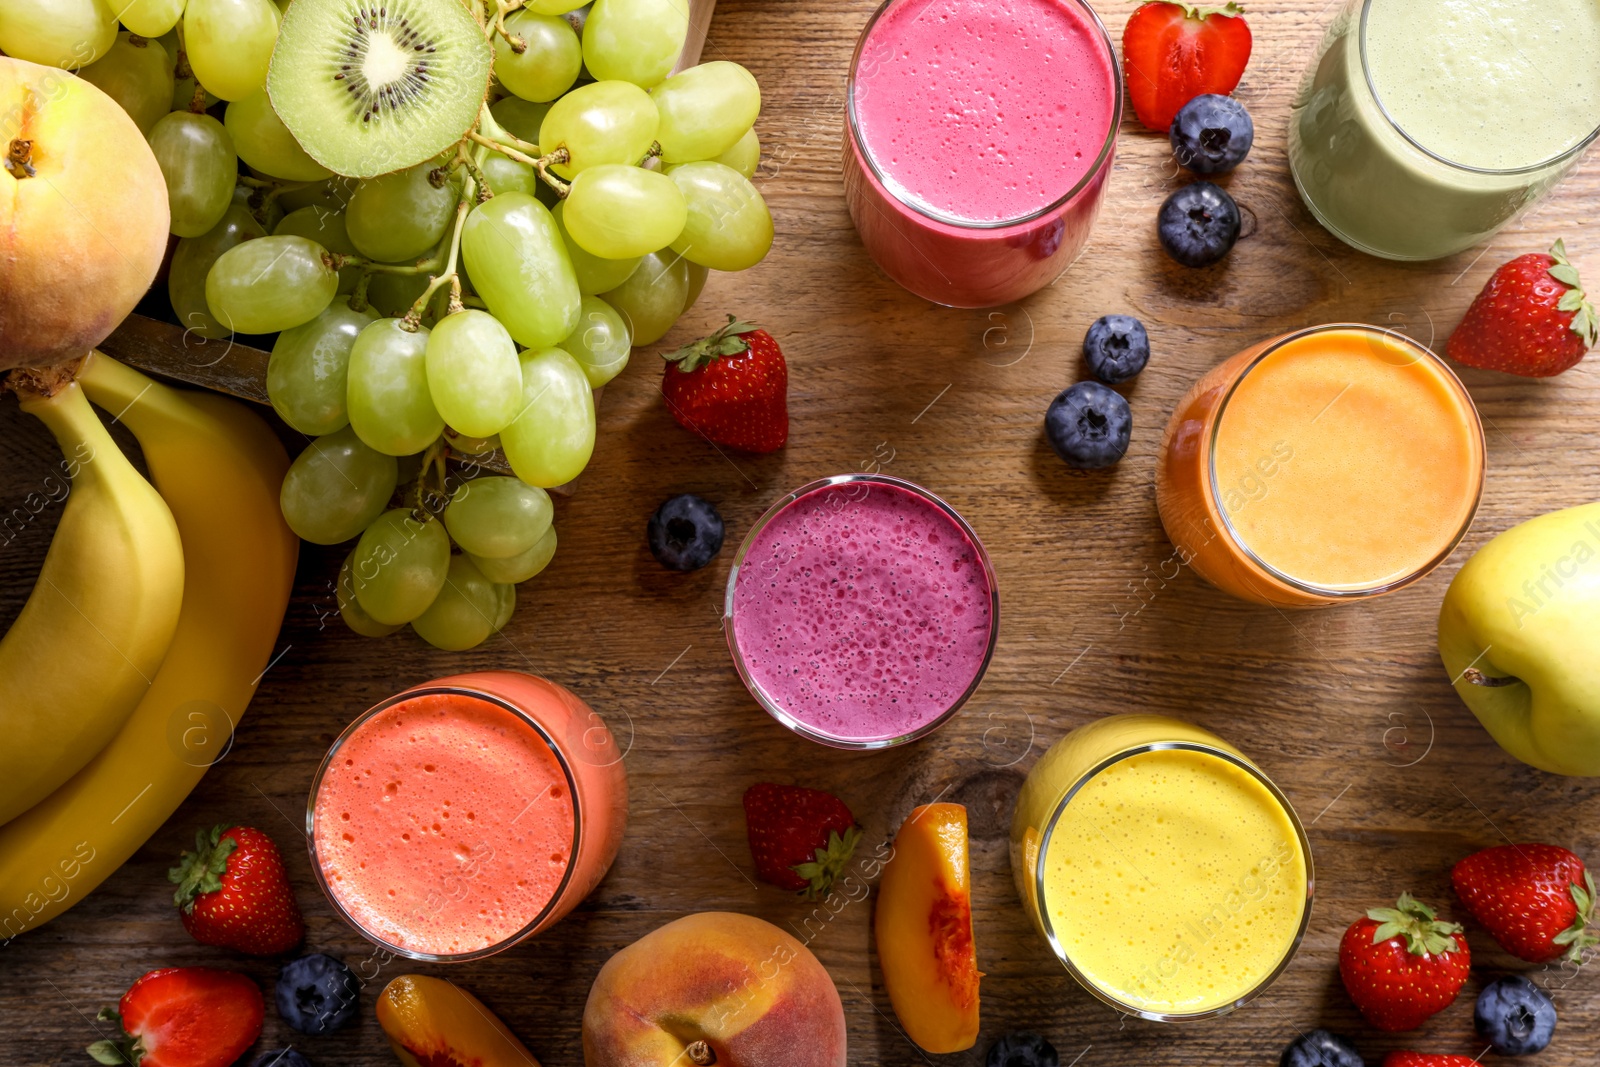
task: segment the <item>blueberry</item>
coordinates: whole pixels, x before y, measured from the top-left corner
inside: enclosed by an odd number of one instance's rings
[[[1059,1067],[1060,1060],[1056,1050],[1050,1042],[1040,1035],[1029,1031],[1020,1031],[1003,1035],[990,1046],[986,1058],[986,1067]]]
[[[1234,246],[1241,228],[1241,218],[1236,204],[1226,191],[1208,181],[1198,181],[1176,190],[1163,203],[1158,216],[1158,237],[1167,254],[1181,265],[1196,268],[1208,266],[1224,257]]]
[[[290,1049],[275,1049],[263,1051],[250,1062],[250,1067],[311,1067],[310,1063],[300,1052]]]
[[[286,964],[280,972],[275,993],[276,1004],[280,1015],[289,1026],[302,1033],[321,1034],[340,1029],[356,1019],[359,1009],[359,985],[355,976],[343,962],[333,957],[319,953],[305,956]]]
[[[1299,1037],[1285,1048],[1279,1060],[1279,1067],[1365,1067],[1364,1060],[1346,1039],[1318,1028]]]
[[[1170,141],[1177,163],[1200,175],[1230,172],[1245,159],[1253,145],[1254,127],[1248,111],[1234,97],[1215,94],[1203,94],[1192,99],[1179,110],[1170,128]]]
[[[648,524],[648,539],[651,552],[662,566],[675,571],[692,571],[706,566],[720,551],[724,538],[724,523],[715,507],[703,498],[690,494],[683,494],[667,499],[650,518]]]
[[[1045,420],[1046,433],[1054,450],[1070,466],[1082,469],[1095,469],[1115,465],[1126,452],[1131,434],[1131,413],[1125,399],[1107,386],[1091,381],[1077,383],[1061,392],[1050,404]]]
[[[1479,994],[1474,1011],[1474,1022],[1478,1035],[1491,1043],[1495,1051],[1501,1055],[1513,1056],[1537,1053],[1549,1045],[1557,1020],[1556,1009],[1547,995],[1524,976],[1510,976],[1493,981]]]
[[[1145,329],[1138,319],[1125,315],[1106,315],[1096,320],[1086,333],[1083,344],[1083,354],[1090,371],[1094,377],[1108,384],[1120,384],[1138,375],[1147,364],[1150,353],[1148,337]]]

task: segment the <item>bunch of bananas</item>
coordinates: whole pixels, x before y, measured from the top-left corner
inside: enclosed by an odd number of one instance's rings
[[[288,463],[284,450],[263,421],[231,400],[169,389],[95,351],[75,372],[12,377],[23,409],[44,421],[61,447],[72,488],[34,590],[0,647],[0,944],[66,911],[113,872],[164,823],[198,782],[223,739],[237,723],[267,665],[291,589],[299,542],[281,519],[277,494]],[[144,455],[150,482],[131,465],[90,406],[91,400],[132,431]]]

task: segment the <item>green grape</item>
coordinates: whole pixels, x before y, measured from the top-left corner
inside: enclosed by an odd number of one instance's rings
[[[684,313],[691,309],[698,300],[704,288],[709,276],[709,269],[702,265],[688,261],[688,274],[689,284],[688,293],[685,299]]]
[[[181,17],[185,6],[184,0],[116,0],[120,21],[131,33],[150,39],[160,38],[172,31]]]
[[[533,102],[553,101],[567,91],[576,80],[583,64],[582,47],[570,23],[562,18],[521,10],[508,17],[505,23],[507,33],[520,37],[526,46],[521,55],[515,52],[505,37],[497,34],[493,41],[495,52],[494,73],[503,86],[518,97]]]
[[[592,387],[599,388],[620,374],[629,361],[631,340],[626,321],[619,312],[597,296],[587,296],[583,298],[579,326],[559,345],[577,360]]]
[[[457,555],[449,559],[446,579],[436,598],[410,625],[417,635],[435,647],[447,651],[462,651],[479,645],[493,633],[503,607],[501,595],[495,585],[486,579],[467,556]]]
[[[752,127],[732,146],[716,157],[716,161],[730,167],[747,179],[753,179],[759,167],[761,147],[758,136]]]
[[[444,586],[450,563],[450,541],[441,523],[429,517],[419,521],[409,509],[393,509],[380,514],[362,533],[352,558],[353,583],[359,604],[375,622],[389,625],[408,623],[422,614],[433,602]]]
[[[515,341],[527,347],[549,347],[570,333],[577,321],[581,296],[573,269],[559,231],[548,210],[528,193],[508,192],[478,205],[468,216],[461,235],[462,258],[473,280],[473,288]],[[445,416],[457,428],[481,437],[499,428],[477,433]]]
[[[80,77],[95,85],[119,104],[147,136],[157,121],[168,114],[174,87],[174,62],[164,48],[143,38],[132,39],[129,33],[123,31],[103,57],[78,71]]]
[[[660,82],[676,65],[686,40],[689,23],[689,5],[687,0],[596,0],[584,25],[583,55],[586,68],[596,79],[619,79],[647,88]]]
[[[331,303],[337,292],[339,277],[328,261],[328,253],[318,244],[299,236],[270,236],[247,241],[223,253],[211,268],[206,281],[206,300],[213,317],[236,332],[256,334],[279,332],[312,320]]]
[[[383,512],[394,492],[398,476],[396,460],[364,445],[348,427],[316,439],[291,463],[280,492],[281,509],[286,522],[300,538],[318,544],[336,544],[357,536]]]
[[[580,294],[590,296],[615,288],[627,279],[639,265],[640,257],[630,257],[623,259],[607,259],[590,254],[575,242],[567,232],[563,220],[565,202],[559,202],[552,210],[552,216],[560,232],[576,277]]]
[[[539,179],[533,166],[510,159],[496,151],[487,151],[479,166],[480,170],[492,193],[496,195],[513,192],[522,192],[536,197],[540,195],[541,188],[548,189]]]
[[[150,148],[161,168],[168,189],[171,214],[171,231],[179,237],[200,237],[215,226],[232,200],[237,176],[237,161],[230,136],[220,122],[208,115],[173,111],[156,123],[149,133]]]
[[[463,551],[479,556],[502,559],[524,554],[541,539],[553,520],[553,504],[544,489],[529,485],[516,478],[501,476],[489,476],[466,481],[456,489],[442,516],[448,531]]]
[[[549,103],[535,103],[516,96],[508,96],[494,103],[490,108],[492,117],[504,130],[522,141],[537,144],[541,125],[551,106]]]
[[[299,144],[274,111],[264,89],[229,104],[226,109],[224,121],[240,158],[253,169],[271,177],[291,182],[308,182],[324,180],[331,176],[331,172],[313,159]]]
[[[316,206],[309,206],[292,211],[279,220],[273,230],[274,235],[291,235],[304,237],[321,245],[332,254],[353,255],[357,251],[348,236],[343,212]],[[342,294],[352,292],[359,280],[362,267],[353,263],[340,268],[338,292]]]
[[[404,317],[425,291],[430,281],[426,274],[395,274],[384,272],[374,272],[370,278],[367,294],[369,303],[383,315],[390,317]]]
[[[753,185],[735,170],[714,160],[685,164],[672,168],[668,177],[683,194],[687,207],[687,220],[682,231],[670,247],[695,263],[721,271],[740,271],[758,264],[767,254],[773,242],[773,221],[765,202]]]
[[[579,363],[569,354],[558,347],[521,354],[522,402],[514,420],[500,432],[502,447],[515,474],[530,485],[548,488],[564,484],[577,477],[589,461],[595,442],[596,421],[593,392]]]
[[[657,139],[662,146],[662,161],[669,164],[711,159],[730,149],[753,125],[760,111],[760,92],[755,77],[742,65],[726,61],[713,61],[693,67],[669,78],[650,91],[660,117]]]
[[[560,15],[581,8],[591,0],[528,0],[525,6],[528,10],[547,15]]]
[[[494,588],[499,600],[499,606],[493,626],[493,631],[499,633],[510,620],[514,613],[516,604],[516,594],[514,585],[507,583],[495,583]]]
[[[686,309],[691,289],[691,264],[675,253],[665,250],[644,256],[639,268],[618,288],[601,295],[604,300],[621,314],[627,323],[632,342],[636,346],[652,344],[664,336]]]
[[[425,357],[429,331],[423,328],[407,332],[396,318],[383,318],[363,328],[350,353],[347,382],[347,405],[352,428],[363,441],[381,453],[398,456],[420,452],[439,437],[445,426],[432,401],[427,384]]]
[[[357,336],[378,316],[373,310],[354,311],[345,300],[336,300],[315,318],[301,325],[281,332],[269,357],[266,382],[269,401],[285,423],[302,433],[315,436],[331,433],[349,424],[346,400],[348,366]]]
[[[463,435],[451,428],[447,428],[445,436],[448,445],[453,453],[473,457],[481,457],[489,455],[500,447],[498,434],[485,437],[474,437]]]
[[[117,37],[117,18],[108,0],[5,0],[0,5],[0,50],[10,57],[62,69],[75,69],[94,63],[110,50]]]
[[[231,101],[242,99],[264,89],[268,67],[276,40],[281,14],[272,0],[187,0],[183,21],[183,38],[190,67],[201,85],[221,99]]]
[[[677,182],[662,173],[634,166],[610,164],[588,168],[576,177],[564,202],[564,225],[575,242],[593,255],[613,259],[641,256],[667,246],[679,236],[687,220],[687,206]]]
[[[459,197],[459,190],[452,180],[436,186],[430,176],[439,166],[429,160],[406,170],[361,182],[346,208],[346,222],[349,235],[357,250],[368,258],[388,263],[410,262],[432,250],[444,237],[454,217]]]
[[[340,614],[347,626],[357,634],[368,637],[383,637],[397,631],[401,626],[382,624],[371,618],[356,599],[353,564],[355,553],[353,548],[341,564],[336,584],[336,598]]]
[[[336,175],[322,182],[310,182],[286,189],[275,199],[289,214],[306,207],[320,207],[330,211],[344,212],[361,181]]]
[[[186,328],[185,345],[191,344],[191,337],[214,340],[229,337],[232,333],[211,315],[205,294],[206,278],[213,264],[226,251],[247,240],[266,236],[265,230],[243,205],[231,204],[217,225],[201,237],[180,239],[174,252],[168,274],[168,295],[178,322]]]
[[[516,348],[504,326],[494,316],[474,308],[446,316],[433,330],[426,344],[425,361],[428,389],[438,413],[448,425],[470,436],[484,437],[500,432],[517,414],[523,392]]]
[[[546,155],[564,147],[569,154],[569,162],[552,165],[552,169],[560,176],[569,178],[589,167],[606,164],[638,164],[645,156],[656,136],[659,118],[650,96],[637,86],[625,81],[598,81],[570,91],[554,103],[542,121],[537,142]]]
[[[556,529],[552,526],[531,549],[520,555],[503,559],[472,557],[481,572],[493,582],[512,585],[528,580],[543,571],[555,554],[557,547]]]

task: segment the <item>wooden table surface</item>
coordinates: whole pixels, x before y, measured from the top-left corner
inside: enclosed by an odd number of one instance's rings
[[[1594,158],[1545,204],[1485,247],[1433,264],[1397,266],[1351,252],[1318,227],[1297,198],[1286,167],[1285,128],[1292,92],[1335,5],[1291,0],[1250,10],[1256,53],[1239,92],[1259,126],[1254,153],[1228,183],[1246,215],[1245,236],[1222,266],[1191,272],[1168,262],[1154,239],[1155,208],[1177,183],[1165,141],[1126,118],[1108,200],[1088,250],[1068,274],[1024,304],[988,312],[936,309],[889,283],[861,250],[844,207],[839,176],[841,97],[852,46],[874,0],[720,0],[703,58],[744,62],[764,87],[762,189],[774,212],[778,242],[766,263],[740,276],[718,276],[666,345],[702,334],[730,310],[763,322],[783,343],[791,364],[792,440],[774,456],[724,456],[678,429],[661,405],[654,347],[605,392],[598,449],[576,496],[557,505],[562,550],[544,575],[521,588],[516,617],[501,638],[463,655],[435,651],[407,633],[376,642],[350,634],[331,613],[339,549],[305,548],[276,660],[225,758],[138,856],[73,912],[0,950],[0,1066],[84,1063],[95,1011],[154,966],[209,963],[246,969],[270,989],[275,967],[193,944],[173,915],[164,871],[199,825],[235,819],[268,829],[283,847],[309,927],[308,948],[338,954],[372,974],[360,1027],[318,1040],[293,1035],[269,1008],[266,1041],[298,1046],[320,1067],[393,1064],[371,1012],[371,995],[406,965],[378,962],[317,893],[300,835],[308,783],[329,742],[354,715],[395,690],[446,673],[490,667],[536,671],[575,690],[608,718],[627,748],[632,820],[612,873],[578,911],[536,941],[472,966],[416,968],[463,983],[498,1012],[549,1067],[579,1065],[578,1023],[592,977],[609,955],[665,921],[703,908],[748,912],[801,931],[835,978],[848,1016],[852,1065],[978,1064],[991,1039],[1015,1027],[1039,1028],[1078,1066],[1270,1064],[1296,1032],[1322,1025],[1351,1034],[1372,1064],[1394,1047],[1479,1055],[1471,1004],[1483,983],[1509,970],[1527,972],[1555,996],[1562,1022],[1539,1067],[1591,1064],[1600,1041],[1600,980],[1582,970],[1528,967],[1473,933],[1474,975],[1457,1003],[1414,1035],[1382,1036],[1361,1023],[1335,977],[1337,938],[1359,913],[1408,889],[1456,914],[1447,871],[1466,852],[1507,841],[1552,840],[1600,862],[1600,783],[1537,773],[1501,753],[1448,686],[1434,646],[1435,610],[1456,567],[1491,535],[1545,511],[1600,498],[1600,358],[1545,383],[1465,372],[1487,428],[1490,468],[1479,519],[1456,558],[1411,589],[1374,602],[1292,615],[1231,600],[1174,566],[1154,508],[1153,475],[1160,429],[1180,394],[1202,371],[1250,342],[1294,327],[1339,320],[1385,324],[1440,345],[1495,264],[1565,236],[1580,267],[1600,278],[1600,235],[1587,222],[1600,201]],[[1122,1018],[1077,988],[1028,927],[1012,887],[1005,842],[1014,792],[1038,753],[1073,727],[1118,711],[1174,712],[1235,741],[1284,787],[1309,827],[1319,877],[1310,933],[1286,975],[1256,1003],[1224,1019],[1174,1028]],[[815,477],[874,466],[931,487],[971,520],[993,557],[1004,605],[997,654],[977,698],[938,734],[899,751],[839,754],[796,738],[767,719],[738,683],[718,621],[733,546],[772,498]],[[830,789],[848,801],[874,841],[890,835],[913,806],[940,797],[969,807],[984,1028],[976,1051],[942,1058],[923,1055],[896,1028],[871,945],[870,903],[804,925],[811,908],[754,880],[738,798],[763,778]],[[1053,456],[1040,431],[1047,401],[1080,375],[1079,344],[1089,322],[1109,311],[1139,315],[1152,334],[1152,364],[1128,389],[1135,429],[1129,455],[1111,472],[1076,477]],[[721,507],[731,543],[710,568],[686,576],[663,572],[646,552],[644,519],[664,497],[697,492]],[[0,503],[15,504],[55,460],[45,432],[8,400],[0,408]],[[14,617],[49,542],[49,523],[37,523],[0,555],[0,625]],[[1135,4],[1121,0],[1100,9],[1115,36]]]

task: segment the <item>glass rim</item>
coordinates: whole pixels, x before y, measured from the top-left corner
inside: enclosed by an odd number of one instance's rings
[[[1278,786],[1249,760],[1222,747],[1193,741],[1160,741],[1142,743],[1112,754],[1085,771],[1063,794],[1051,812],[1040,835],[1034,877],[1036,909],[1044,935],[1054,954],[1076,981],[1093,996],[1121,1012],[1153,1022],[1181,1022],[1225,1016],[1259,996],[1281,976],[1300,949],[1310,921],[1315,886],[1314,863],[1308,834],[1292,804]],[[1299,843],[1306,880],[1306,894],[1298,927],[1281,960],[1264,977],[1244,993],[1222,1005],[1199,1012],[1165,1013],[1150,1011],[1118,999],[1098,985],[1075,964],[1054,929],[1047,904],[1045,869],[1050,844],[1055,830],[1070,801],[1094,778],[1120,761],[1153,751],[1193,751],[1220,758],[1241,770],[1264,787],[1285,812]]]
[[[889,8],[907,0],[883,0],[862,30],[853,52],[846,87],[846,125],[851,144],[872,178],[895,202],[932,221],[963,230],[996,230],[1033,222],[1063,208],[1083,192],[1105,167],[1116,142],[1124,107],[1124,90],[1119,61],[1112,38],[1094,8],[1085,0],[1057,0],[1062,3],[1072,3],[1086,13],[1098,33],[1112,71],[1113,105],[1111,120],[1098,154],[1082,176],[1067,193],[1039,209],[1013,218],[991,221],[976,221],[945,214],[904,197],[889,183],[861,134],[856,111],[856,86],[862,51],[872,31]]]
[[[998,582],[988,554],[976,532],[948,502],[914,482],[882,474],[855,473],[815,479],[780,497],[764,511],[746,534],[734,558],[725,589],[723,630],[737,673],[749,693],[772,718],[795,734],[837,749],[862,751],[887,749],[915,741],[939,729],[977,692],[992,662],[998,638],[1000,611]],[[990,627],[984,654],[973,679],[949,707],[935,717],[902,735],[869,739],[848,738],[822,732],[798,720],[765,692],[750,670],[735,633],[734,616],[735,590],[746,558],[759,535],[776,516],[801,499],[825,489],[848,484],[884,485],[906,491],[930,504],[954,523],[973,546],[989,587]]]
[[[457,685],[421,685],[390,696],[357,716],[330,745],[314,776],[307,803],[305,832],[314,880],[336,912],[351,928],[379,947],[403,958],[432,963],[465,963],[497,954],[531,937],[552,914],[573,878],[583,827],[582,802],[569,760],[549,732],[534,718],[502,697],[474,688]],[[377,935],[354,918],[330,887],[318,857],[316,845],[316,804],[323,778],[344,744],[362,727],[382,712],[414,698],[439,695],[472,697],[502,709],[533,729],[553,754],[565,778],[573,813],[573,834],[567,862],[560,879],[547,902],[530,922],[500,942],[466,953],[440,955],[396,945]]]
[[[1267,344],[1234,379],[1215,408],[1206,442],[1206,489],[1228,539],[1255,567],[1297,592],[1330,600],[1356,600],[1395,592],[1423,578],[1449,558],[1470,530],[1481,502],[1485,479],[1486,447],[1481,418],[1469,392],[1448,364],[1428,347],[1395,330],[1359,323],[1327,323],[1290,332]],[[1429,362],[1471,415],[1470,425],[1477,477],[1471,503],[1459,528],[1440,551],[1412,572],[1386,582],[1351,588],[1324,586],[1299,579],[1267,563],[1244,541],[1222,504],[1216,467],[1217,438],[1230,403],[1242,382],[1268,358],[1284,347],[1315,334],[1338,330],[1351,330],[1390,339]]]
[[[1454,161],[1423,145],[1406,130],[1389,112],[1377,88],[1368,58],[1367,43],[1368,16],[1375,0],[1361,0],[1361,12],[1358,37],[1358,51],[1365,83],[1380,113],[1391,128],[1410,145],[1434,161],[1458,171],[1489,176],[1517,176],[1533,173],[1574,159],[1600,137],[1600,123],[1569,148],[1538,162],[1511,168],[1494,168],[1478,167]]]

